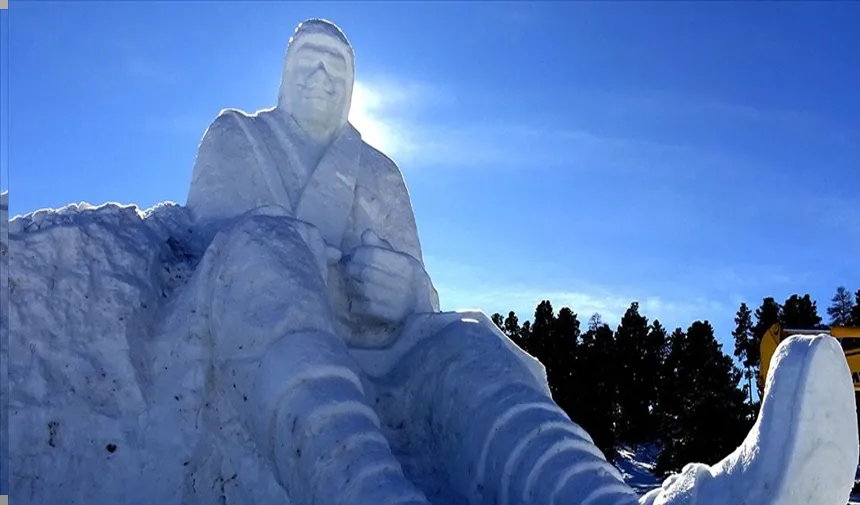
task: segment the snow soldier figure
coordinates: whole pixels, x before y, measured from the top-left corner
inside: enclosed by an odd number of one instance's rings
[[[845,460],[850,488],[858,443],[844,445],[855,433],[839,433],[783,410],[791,404],[797,413],[814,400],[812,388],[779,387],[783,384],[810,384],[808,378],[846,365],[833,339],[795,339],[782,347],[784,362],[805,365],[774,367],[759,422],[743,446],[716,466],[691,465],[656,491],[640,499],[581,429],[551,399],[542,366],[506,339],[483,313],[440,313],[438,297],[425,268],[409,194],[399,169],[390,159],[364,142],[348,118],[355,73],[354,51],[340,29],[328,21],[313,19],[301,23],[288,43],[277,107],[251,114],[225,109],[208,128],[199,147],[187,205],[209,245],[195,276],[206,293],[200,312],[208,319],[217,388],[233,407],[278,481],[295,505],[405,505],[435,502],[495,505],[536,504],[546,505],[705,504],[841,505],[842,490],[814,490],[817,462],[824,458]],[[833,384],[837,394],[819,406],[819,416],[854,416],[851,379]],[[411,462],[421,453],[445,479],[445,489],[419,478]],[[773,423],[786,423],[806,431],[772,430]],[[421,447],[401,443],[404,439],[422,441]]]

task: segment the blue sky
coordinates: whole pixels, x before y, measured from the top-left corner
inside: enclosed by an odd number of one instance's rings
[[[513,310],[528,319],[541,298],[571,307],[585,318],[596,310],[614,324],[631,300],[640,300],[645,314],[673,327],[708,318],[725,340],[740,301],[756,307],[763,297],[810,292],[823,310],[838,284],[860,289],[860,105],[860,3],[575,3],[405,2],[399,3],[151,2],[13,2],[9,14],[9,132],[8,181],[12,214],[79,201],[136,203],[145,208],[165,199],[184,203],[198,140],[220,108],[255,110],[274,105],[286,42],[298,21],[315,15],[330,18],[343,28],[357,51],[357,101],[351,117],[368,140],[392,156],[404,172],[411,192],[428,265],[446,309],[480,307],[488,312]]]

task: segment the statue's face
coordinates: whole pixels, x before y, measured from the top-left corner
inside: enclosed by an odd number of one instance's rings
[[[285,83],[288,87],[290,112],[302,128],[312,135],[328,135],[343,126],[349,105],[348,100],[352,89],[353,79],[348,53],[340,42],[322,34],[307,34],[299,40],[295,51],[290,54],[288,58]]]

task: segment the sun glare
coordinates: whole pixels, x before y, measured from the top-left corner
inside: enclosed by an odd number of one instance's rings
[[[355,82],[349,115],[349,120],[360,133],[365,142],[378,149],[386,154],[393,155],[397,147],[392,127],[384,122],[380,114],[383,108],[383,95],[360,82]]]

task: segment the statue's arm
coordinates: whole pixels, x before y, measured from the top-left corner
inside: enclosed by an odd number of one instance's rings
[[[379,164],[379,188],[381,204],[381,219],[376,220],[372,229],[396,251],[407,254],[415,259],[419,271],[416,272],[416,280],[419,298],[417,306],[419,312],[439,310],[438,294],[426,270],[414,212],[409,191],[401,172],[394,162],[383,156],[384,161]]]
[[[237,110],[227,109],[220,113],[205,132],[198,148],[186,205],[197,222],[211,222],[233,218],[266,203],[261,197],[261,188],[258,182],[259,165],[251,142],[240,121],[248,121],[249,117]]]
[[[381,174],[380,188],[382,205],[382,218],[378,220],[374,231],[381,237],[391,244],[395,250],[408,254],[423,264],[423,254],[418,234],[416,222],[409,192],[401,173],[395,166]]]

